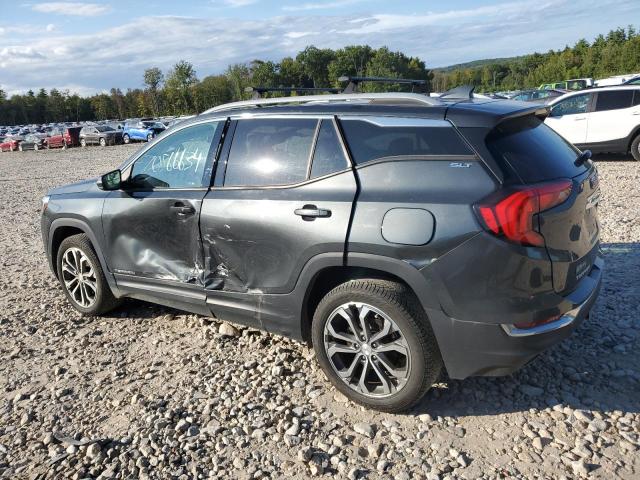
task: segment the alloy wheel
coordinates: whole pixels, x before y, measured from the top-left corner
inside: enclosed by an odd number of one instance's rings
[[[96,302],[97,294],[97,281],[94,269],[92,264],[88,257],[79,249],[74,247],[66,250],[62,257],[62,271],[61,273],[64,285],[69,294],[78,305],[84,308],[89,308]]]
[[[385,313],[373,306],[358,302],[351,302],[336,308],[329,316],[324,328],[324,347],[331,366],[340,379],[352,389],[361,394],[370,397],[385,397],[396,393],[404,387],[408,380],[411,368],[410,359],[410,347],[404,335],[395,322]]]

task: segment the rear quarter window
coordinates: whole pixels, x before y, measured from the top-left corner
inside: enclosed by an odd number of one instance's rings
[[[616,90],[614,91],[606,91],[598,92],[595,110],[596,112],[628,108],[632,106],[634,94],[633,90]]]
[[[373,121],[348,119],[340,121],[354,162],[358,165],[383,158],[409,156],[473,155],[472,152],[452,126],[442,121],[436,126],[429,126],[429,121],[425,121],[425,126],[413,126],[420,123],[421,119],[397,119],[397,123],[389,120],[389,124],[377,124]],[[406,120],[406,125],[402,124]]]
[[[498,125],[487,137],[486,142],[487,147],[496,161],[504,168],[511,167],[525,183],[531,183],[561,178],[571,178],[581,174],[589,168],[589,161],[577,167],[574,162],[579,154],[578,150],[549,127],[537,117],[531,115]]]

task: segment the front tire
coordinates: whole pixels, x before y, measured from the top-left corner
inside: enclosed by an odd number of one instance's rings
[[[153,140],[154,136],[154,135],[150,133],[150,134],[147,135],[147,142],[151,142]]]
[[[100,138],[99,141],[99,143],[101,147],[105,147],[106,146],[106,142],[105,138]]]
[[[640,161],[640,134],[638,134],[633,140],[631,144],[631,153],[633,157],[636,161]]]
[[[85,148],[87,145],[86,141],[83,137],[83,139],[81,139],[80,144],[82,148]]]
[[[114,297],[97,257],[88,237],[84,234],[78,234],[65,238],[59,247],[56,262],[59,281],[67,298],[73,307],[84,315],[102,315],[119,305],[120,301]]]
[[[388,412],[398,412],[407,410],[420,400],[441,374],[443,362],[428,319],[417,298],[405,285],[395,282],[370,279],[349,281],[334,288],[321,301],[315,311],[312,326],[312,340],[318,362],[332,384],[352,401],[373,409]]]
[[[39,149],[38,144],[36,143],[34,143],[34,151],[38,151]]]
[[[123,140],[124,144],[129,144],[131,140],[130,141],[130,136],[128,134],[124,134],[123,136]]]
[[[18,147],[18,149],[21,153],[23,151],[23,147],[21,143]]]

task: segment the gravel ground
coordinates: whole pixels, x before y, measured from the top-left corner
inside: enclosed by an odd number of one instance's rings
[[[48,268],[42,249],[39,227],[40,198],[48,188],[109,171],[137,149],[136,145],[59,151],[0,154],[0,459],[0,478],[301,478],[336,475],[340,478],[434,479],[439,478],[640,478],[640,163],[618,159],[598,159],[604,198],[601,208],[602,238],[607,264],[605,285],[591,316],[570,339],[544,354],[513,376],[438,383],[411,414],[395,415],[367,411],[347,401],[324,378],[307,346],[280,337],[132,300],[105,318],[82,318],[69,306]]]

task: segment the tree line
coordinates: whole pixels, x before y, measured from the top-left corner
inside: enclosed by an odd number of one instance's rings
[[[590,78],[598,79],[620,74],[640,73],[640,35],[632,25],[626,29],[620,28],[612,30],[605,35],[599,34],[591,44],[582,38],[572,47],[568,46],[561,50],[552,50],[546,53],[536,53],[470,68],[462,68],[449,71],[433,71],[432,88],[438,91],[443,91],[456,86],[466,84],[476,85],[476,91],[492,92],[536,88],[542,84],[574,78]]]
[[[256,60],[249,62],[230,65],[223,74],[206,76],[199,80],[193,65],[183,60],[179,61],[166,73],[155,67],[145,70],[142,78],[144,87],[125,90],[113,88],[107,93],[100,93],[87,97],[57,89],[33,91],[9,97],[0,89],[0,125],[22,124],[130,118],[134,117],[194,114],[216,105],[250,97],[245,91],[247,86],[298,87],[343,87],[337,78],[347,75],[411,78],[426,80],[429,90],[442,91],[464,84],[474,84],[477,90],[488,92],[532,88],[546,82],[583,77],[600,78],[613,75],[640,71],[640,34],[631,26],[626,29],[620,28],[598,36],[592,43],[580,39],[573,47],[503,60],[474,67],[449,70],[428,70],[425,61],[384,47],[377,49],[364,45],[349,46],[335,50],[308,46],[294,57],[286,57],[279,62]],[[363,91],[391,91],[405,89],[404,85],[371,83],[362,85]]]

